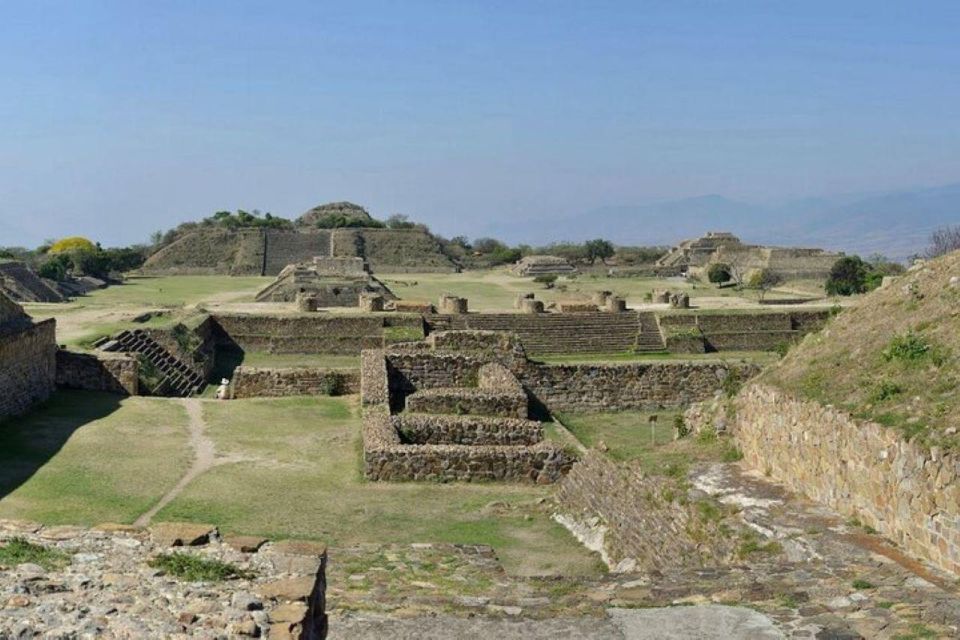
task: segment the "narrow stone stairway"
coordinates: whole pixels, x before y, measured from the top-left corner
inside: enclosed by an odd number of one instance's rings
[[[141,356],[153,366],[161,377],[160,383],[152,390],[154,395],[187,397],[202,391],[205,384],[203,377],[165,349],[140,328],[132,331],[125,330],[118,334],[108,343],[103,346],[103,350],[135,353]]]
[[[638,321],[639,327],[636,342],[634,349],[637,352],[654,352],[665,351],[666,348],[655,313],[647,312],[638,312]]]

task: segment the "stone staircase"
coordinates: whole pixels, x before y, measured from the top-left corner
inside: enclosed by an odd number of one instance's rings
[[[666,348],[659,325],[656,314],[649,312],[638,312],[638,318],[639,330],[636,337],[636,342],[634,346],[634,351],[639,352],[654,352],[665,351]]]
[[[584,313],[547,313],[534,315],[516,314],[472,314],[448,316],[449,322],[441,316],[434,316],[429,319],[432,331],[447,329],[459,330],[472,329],[513,332],[518,335],[527,352],[534,354],[599,353],[615,353],[629,351],[638,346],[638,335],[640,331],[640,314],[633,312],[620,313],[588,312]],[[655,350],[651,339],[649,350]],[[651,336],[659,337],[659,330]],[[660,341],[659,350],[664,349]],[[644,346],[648,339],[645,335]]]
[[[140,328],[131,331],[125,330],[101,346],[101,350],[135,353],[146,359],[161,376],[161,382],[152,390],[154,395],[187,397],[202,391],[206,383],[203,377],[165,349]]]

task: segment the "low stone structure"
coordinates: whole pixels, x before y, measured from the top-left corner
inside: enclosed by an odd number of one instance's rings
[[[521,304],[520,308],[523,313],[530,314],[540,314],[545,312],[544,302],[534,299],[525,299],[521,301]]]
[[[28,561],[0,572],[0,638],[163,638],[183,637],[221,638],[255,637],[321,640],[327,635],[326,592],[326,547],[321,543],[302,541],[270,542],[262,538],[220,535],[214,526],[182,523],[159,523],[145,530],[125,525],[106,524],[90,529],[71,526],[42,526],[35,523],[0,520],[0,547],[16,538],[50,549],[64,559],[62,565],[44,568]],[[238,577],[221,581],[189,582],[150,565],[161,554],[182,554],[190,558],[228,563],[243,573]]]
[[[598,307],[595,303],[590,303],[574,300],[562,301],[557,302],[557,310],[561,313],[595,313],[598,311]]]
[[[56,386],[64,388],[107,392],[125,395],[139,395],[139,359],[128,354],[103,352],[91,353],[81,353],[61,349],[56,352]]]
[[[234,399],[256,397],[279,397],[309,395],[344,395],[358,393],[360,389],[359,371],[347,369],[331,369],[319,367],[300,367],[278,368],[237,366],[234,370],[230,385],[230,397]]]
[[[513,374],[501,364],[491,361],[478,350],[468,354],[433,350],[437,343],[421,343],[429,349],[418,348],[381,351],[364,351],[361,358],[361,400],[363,407],[364,470],[366,477],[376,480],[489,480],[544,483],[556,482],[569,468],[574,459],[554,442],[543,441],[543,433],[536,423],[507,415],[526,414],[526,395]],[[489,404],[467,406],[475,411],[498,413],[497,417],[465,415],[446,404],[447,396],[456,397],[455,391],[461,391],[459,402],[480,399],[494,403],[494,412]],[[488,344],[489,334],[471,342],[476,346]],[[449,413],[419,414],[410,411],[426,409]],[[449,344],[459,342],[451,334]],[[522,400],[522,408],[515,404]]]
[[[0,292],[0,418],[22,414],[34,404],[48,398],[55,388],[56,366],[55,319],[50,319],[36,323],[14,302]]]
[[[720,263],[729,265],[746,280],[752,272],[763,269],[769,269],[784,278],[810,278],[825,279],[833,265],[843,254],[812,248],[769,247],[743,244],[739,238],[729,232],[709,232],[702,237],[684,241],[658,260],[658,267],[683,269],[688,275],[704,276],[710,265]]]
[[[700,500],[709,505],[707,498],[681,486],[674,478],[645,476],[636,465],[614,463],[598,452],[590,450],[560,483],[557,495],[558,521],[566,526],[592,549],[600,552],[609,567],[626,566],[650,571],[667,568],[721,566],[732,562],[739,541],[732,531],[736,526],[727,517],[704,518]],[[718,510],[710,504],[710,513]]]
[[[300,311],[314,311],[318,308],[358,306],[361,295],[376,294],[386,299],[395,299],[393,293],[380,281],[371,274],[363,258],[355,257],[315,257],[312,262],[288,265],[281,271],[276,280],[258,293],[255,300],[262,302],[284,302],[297,301]]]
[[[374,312],[382,312],[385,308],[385,300],[383,296],[379,294],[367,293],[362,293],[359,297],[359,307],[361,311],[369,313]]]
[[[540,275],[565,275],[576,273],[577,269],[565,259],[558,256],[546,255],[531,255],[523,258],[515,264],[512,270],[515,275],[526,277],[534,277]]]
[[[438,310],[440,313],[453,314],[464,314],[468,313],[468,300],[465,298],[446,294],[441,296]]]
[[[741,392],[734,401],[735,413],[729,427],[736,438],[747,464],[849,517],[855,518],[895,541],[905,550],[955,574],[960,574],[960,461],[956,455],[904,440],[895,430],[875,423],[856,419],[833,407],[825,407],[813,401],[798,399],[772,387],[753,383]]]

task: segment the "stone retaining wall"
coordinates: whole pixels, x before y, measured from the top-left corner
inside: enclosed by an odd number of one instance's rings
[[[58,349],[56,353],[56,386],[65,388],[115,393],[123,395],[139,395],[139,360],[135,357],[126,354],[101,352],[95,353],[81,353]]]
[[[56,364],[55,319],[50,319],[38,323],[8,328],[0,330],[0,418],[21,414],[35,403],[47,399],[54,390],[56,374]]]
[[[750,378],[759,371],[758,365],[696,362],[684,363],[652,363],[543,365],[530,364],[517,374],[529,392],[552,411],[574,411],[583,412],[641,410],[681,407],[709,398],[719,389],[723,388],[724,381],[732,370],[742,379]]]
[[[701,566],[717,566],[729,561],[733,555],[737,538],[724,530],[725,524],[721,518],[708,519],[699,516],[697,500],[686,499],[686,494],[676,481],[669,478],[646,476],[631,464],[614,464],[600,453],[590,450],[560,483],[557,498],[559,514],[556,519],[570,528],[579,537],[590,540],[611,567],[630,558],[647,571],[666,567]]]
[[[474,445],[533,445],[543,440],[543,430],[541,422],[512,418],[498,418],[473,416],[431,415],[405,413],[391,416],[392,427],[399,433],[401,441],[406,444],[451,444]]]
[[[526,418],[528,414],[528,401],[525,393],[514,393],[501,391],[469,388],[436,388],[416,392],[406,396],[405,405],[406,411],[418,413],[437,414],[462,414]]]
[[[735,400],[736,414],[731,427],[747,464],[849,517],[854,517],[895,541],[908,552],[956,574],[960,572],[960,456],[903,440],[895,430],[875,423],[855,419],[841,411],[812,401],[798,399],[772,387],[752,383]]]
[[[231,382],[231,397],[236,399],[255,397],[276,397],[310,395],[346,395],[360,393],[360,370],[331,369],[314,367],[266,368],[238,366],[235,370]]]

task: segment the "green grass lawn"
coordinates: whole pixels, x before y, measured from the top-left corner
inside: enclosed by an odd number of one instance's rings
[[[551,489],[524,485],[449,483],[379,483],[363,480],[360,469],[360,422],[355,398],[246,399],[204,404],[208,430],[220,453],[237,456],[245,461],[221,466],[203,475],[158,515],[158,519],[214,522],[228,532],[241,532],[268,536],[317,538],[333,545],[428,542],[477,543],[493,545],[509,570],[521,573],[591,573],[597,570],[596,560],[563,529],[549,519],[549,510],[536,502],[550,495]]]
[[[0,424],[0,517],[33,520],[51,524],[67,523],[90,525],[106,521],[131,522],[156,502],[185,472],[191,457],[187,442],[186,415],[181,405],[169,400],[137,397],[123,399],[114,395],[85,392],[60,391],[49,401],[25,417],[8,419]]]
[[[612,413],[568,413],[558,417],[571,433],[587,447],[596,447],[602,441],[608,449],[606,455],[616,461],[632,461],[638,464],[649,474],[685,476],[690,465],[697,462],[716,461],[732,461],[740,457],[729,440],[712,437],[689,437],[679,440],[673,440],[675,411],[657,412],[658,420],[652,429],[649,421],[650,413],[629,411]]]

